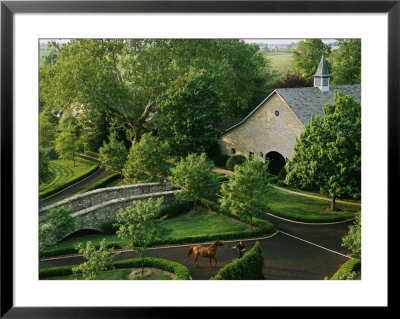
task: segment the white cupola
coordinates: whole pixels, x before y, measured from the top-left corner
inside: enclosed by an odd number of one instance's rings
[[[314,78],[314,87],[318,87],[321,91],[326,92],[324,91],[329,91],[330,77],[330,76],[326,60],[325,59],[324,55],[322,55],[318,68],[316,72],[313,76]]]

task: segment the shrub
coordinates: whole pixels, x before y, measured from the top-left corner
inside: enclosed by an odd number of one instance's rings
[[[244,163],[246,161],[246,157],[242,155],[232,155],[226,162],[226,166],[228,170],[234,170],[235,165],[240,165]]]
[[[277,176],[279,180],[284,180],[286,177],[287,173],[284,165],[280,171]]]
[[[232,263],[228,264],[221,269],[216,276],[209,279],[214,280],[259,280],[265,279],[263,272],[264,258],[262,254],[262,250],[260,245],[258,241],[250,251],[246,252],[243,257],[239,259],[235,259]]]
[[[343,264],[336,273],[332,276],[330,280],[357,280],[361,279],[361,260],[357,259],[350,259],[350,260]]]
[[[268,183],[272,183],[276,184],[278,181],[278,176],[272,176],[274,177],[270,177],[267,179]]]
[[[85,152],[86,154],[92,157],[97,158],[99,157],[99,153],[91,151],[89,151],[89,150]]]
[[[177,204],[170,205],[161,209],[159,216],[160,217],[167,215],[167,218],[170,218],[178,216],[187,212],[193,208],[194,204],[195,203],[187,201],[184,201],[180,202],[175,203]]]
[[[175,280],[190,280],[190,274],[188,268],[181,264],[175,262],[160,258],[144,258],[144,263],[145,267],[152,267],[172,272],[176,275]],[[72,265],[70,266],[54,267],[39,270],[39,279],[42,279],[59,276],[64,276],[73,274],[72,268],[76,267],[76,265]],[[120,269],[123,268],[141,268],[141,258],[136,258],[134,259],[129,259],[113,262],[110,268]]]
[[[101,231],[105,234],[111,235],[115,235],[117,230],[120,229],[116,226],[115,226],[113,222],[108,222],[100,225],[100,227]]]
[[[288,186],[285,182],[284,180],[278,180],[277,183],[278,186],[284,186],[282,187]]]
[[[219,155],[217,156],[212,158],[212,159],[214,162],[215,166],[219,166],[226,167],[226,164],[227,160],[231,157],[228,155]]]

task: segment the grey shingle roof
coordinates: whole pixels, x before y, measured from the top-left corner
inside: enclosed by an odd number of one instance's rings
[[[343,86],[330,87],[330,91],[323,92],[318,88],[314,87],[300,88],[284,88],[275,90],[282,98],[304,125],[308,123],[312,115],[323,115],[322,108],[327,104],[333,104],[333,96],[335,90],[339,90],[347,95],[353,95],[357,100],[361,102],[361,85],[345,85]]]

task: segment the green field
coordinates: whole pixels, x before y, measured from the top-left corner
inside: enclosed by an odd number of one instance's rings
[[[52,176],[51,180],[44,184],[40,185],[39,192],[39,196],[45,196],[52,193],[56,190],[63,188],[64,185],[68,185],[73,181],[78,179],[92,171],[99,165],[95,163],[88,161],[76,161],[73,167],[73,161],[69,160],[62,160],[58,159],[56,160],[51,160],[49,164],[49,170]]]
[[[293,58],[292,54],[288,52],[267,52],[266,56],[271,62],[273,69],[277,70],[281,75],[285,75],[288,71],[293,70],[293,63],[292,65]]]

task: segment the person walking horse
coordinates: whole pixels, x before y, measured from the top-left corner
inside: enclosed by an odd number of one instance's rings
[[[241,258],[243,256],[244,252],[246,249],[242,241],[240,241],[238,245],[237,243],[237,245],[232,247],[232,249],[236,249],[237,247],[239,250],[239,258]]]

